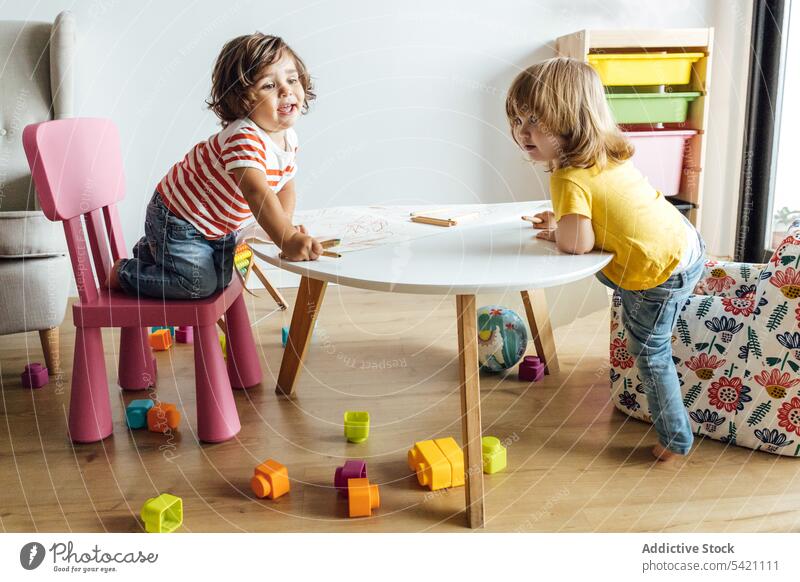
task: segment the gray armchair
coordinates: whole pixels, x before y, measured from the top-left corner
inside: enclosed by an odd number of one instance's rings
[[[73,55],[75,44],[75,20],[70,12],[61,12],[53,23],[10,21],[0,21],[0,58],[4,64],[0,70],[0,335],[34,331],[39,331],[45,362],[51,374],[60,373],[58,329],[63,320],[72,279],[61,225],[47,220],[39,209],[36,195],[22,144],[22,130],[27,124],[73,116]]]

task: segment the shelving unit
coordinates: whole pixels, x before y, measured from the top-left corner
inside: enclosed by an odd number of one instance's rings
[[[670,53],[701,53],[700,58],[691,64],[690,83],[671,85],[652,85],[652,78],[646,83],[629,87],[630,93],[668,90],[672,93],[689,92],[700,92],[699,96],[689,102],[686,120],[678,123],[660,123],[647,127],[635,127],[649,131],[692,130],[698,132],[687,140],[682,163],[679,191],[669,198],[691,204],[693,208],[686,214],[693,224],[698,225],[702,209],[703,171],[705,164],[707,127],[712,54],[714,32],[712,27],[691,29],[622,30],[583,30],[557,38],[557,51],[560,56],[566,56],[587,62],[590,54],[615,54],[624,55]]]

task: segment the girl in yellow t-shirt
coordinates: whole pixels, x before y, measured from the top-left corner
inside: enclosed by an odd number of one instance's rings
[[[630,339],[628,349],[635,357],[659,442],[652,450],[658,461],[689,453],[694,438],[683,404],[677,372],[672,359],[671,335],[680,310],[703,273],[705,245],[696,230],[630,162],[633,150],[613,121],[599,77],[588,64],[564,57],[551,59],[528,68],[517,76],[507,94],[506,110],[514,139],[531,161],[545,163],[551,172],[550,186],[553,210],[535,215],[542,221],[534,226],[543,230],[536,237],[554,242],[561,251],[578,255],[596,249],[614,253],[614,258],[596,277],[620,294],[622,301],[622,320]]]

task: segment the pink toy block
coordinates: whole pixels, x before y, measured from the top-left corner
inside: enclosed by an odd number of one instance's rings
[[[334,485],[340,494],[347,494],[347,485],[349,479],[363,478],[367,478],[367,466],[365,461],[361,460],[347,460],[342,467],[336,467],[334,478]]]
[[[132,296],[97,285],[96,281],[106,281],[115,260],[128,257],[117,206],[125,197],[122,159],[119,133],[112,120],[96,118],[68,118],[27,125],[23,132],[22,141],[42,212],[49,220],[62,222],[79,297],[72,307],[76,328],[68,429],[74,442],[95,442],[110,436],[113,426],[101,328],[122,327],[120,335],[119,384],[124,389],[139,390],[151,386],[155,380],[155,371],[146,328],[152,326],[193,326],[197,428],[199,441],[220,442],[233,438],[241,429],[232,389],[258,385],[262,377],[258,354],[250,326],[240,278],[235,276],[227,288],[209,297],[196,300],[169,300]],[[215,330],[218,321],[224,314],[229,341],[227,363],[223,357]]]
[[[518,375],[520,381],[531,382],[537,382],[543,379],[544,375],[544,364],[538,357],[532,356],[525,356],[519,366]]]
[[[21,376],[21,380],[24,387],[29,388],[40,388],[49,382],[49,378],[48,369],[40,363],[36,362],[26,365]]]
[[[191,326],[179,326],[175,333],[175,338],[178,343],[189,344],[193,344],[193,331]]]

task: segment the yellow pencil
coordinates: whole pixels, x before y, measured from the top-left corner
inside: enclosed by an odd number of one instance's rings
[[[324,251],[323,250],[322,255],[323,256],[334,258],[341,258],[341,254],[329,251]]]
[[[341,239],[328,239],[330,240],[321,241],[321,245],[323,249],[327,249],[331,247],[337,246],[341,243]]]

